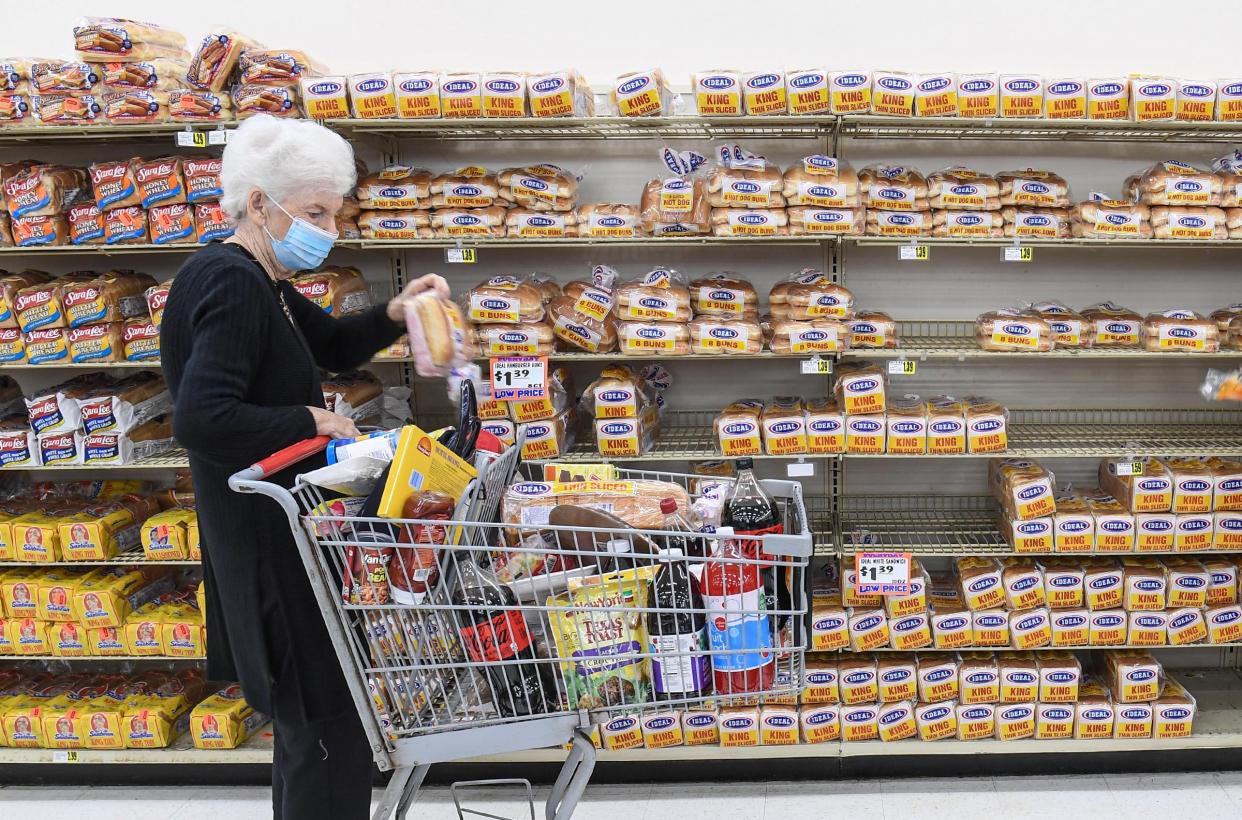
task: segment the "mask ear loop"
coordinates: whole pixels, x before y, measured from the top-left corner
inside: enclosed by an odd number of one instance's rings
[[[307,220],[295,217],[290,213],[273,197],[264,190],[263,195],[285,214],[291,221],[290,230],[292,227],[293,223],[300,222],[313,231],[326,238],[330,238],[334,243],[339,237],[339,230],[334,233],[325,230],[313,224]],[[271,235],[264,225],[264,230],[267,235],[273,242],[277,241]],[[289,235],[287,230],[286,237]]]

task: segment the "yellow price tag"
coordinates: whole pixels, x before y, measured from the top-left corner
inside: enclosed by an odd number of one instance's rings
[[[76,750],[54,750],[52,754],[52,763],[79,763],[79,752]]]
[[[1028,263],[1033,261],[1033,247],[1028,246],[1014,247],[1010,246],[1003,249],[1002,257],[1002,261],[1009,262],[1017,262]]]
[[[917,371],[917,361],[913,360],[898,360],[888,362],[888,373],[894,375],[914,375]]]
[[[800,373],[806,375],[824,375],[832,373],[832,359],[828,359],[817,357],[800,361]]]
[[[456,263],[473,264],[477,262],[477,248],[465,247],[467,248],[445,248],[445,259],[446,263]]]
[[[927,261],[930,257],[930,246],[917,244],[899,246],[899,260],[904,261]]]
[[[204,148],[208,146],[208,136],[206,132],[200,131],[181,131],[176,133],[175,140],[177,146],[182,147],[187,147]]]

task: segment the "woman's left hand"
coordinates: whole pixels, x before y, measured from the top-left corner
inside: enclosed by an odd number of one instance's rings
[[[406,302],[426,291],[433,290],[441,297],[447,299],[451,296],[449,285],[443,277],[437,274],[427,274],[409,283],[400,294],[391,300],[387,306],[387,314],[391,320],[397,323],[405,323],[405,306]]]

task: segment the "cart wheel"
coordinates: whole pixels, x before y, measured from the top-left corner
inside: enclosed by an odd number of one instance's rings
[[[459,820],[466,820],[466,816],[486,818],[490,820],[513,820],[501,816],[481,811],[463,808],[458,792],[459,788],[468,788],[517,785],[525,787],[531,820],[535,820],[535,810],[532,783],[528,780],[521,777],[511,779],[490,779],[467,781],[458,781],[450,784],[450,793],[453,799]]]

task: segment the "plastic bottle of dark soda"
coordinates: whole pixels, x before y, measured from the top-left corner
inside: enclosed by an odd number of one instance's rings
[[[705,653],[705,623],[704,606],[698,582],[690,573],[680,547],[671,547],[660,552],[657,571],[650,584],[649,605],[661,611],[648,613],[646,618],[648,650],[651,654],[653,694],[655,700],[669,700],[696,697],[710,692],[709,657]]]
[[[705,539],[700,536],[698,530],[678,511],[676,500],[672,498],[667,498],[660,501],[661,511],[664,517],[663,530],[685,534],[671,535],[659,537],[666,549],[678,549],[683,556],[695,558],[705,557],[707,552]]]
[[[753,472],[753,460],[741,457],[736,463],[738,476],[735,484],[723,507],[721,519],[722,526],[732,527],[736,534],[757,536],[784,533],[779,509],[775,503],[763,490]],[[792,603],[792,596],[787,582],[777,567],[765,566],[762,571],[769,601],[775,602],[777,610],[790,610]],[[756,548],[758,542],[742,539],[740,543],[750,558],[771,558]],[[778,618],[778,626],[782,626],[789,616],[783,615]]]
[[[452,598],[453,604],[472,608],[454,611],[459,619],[460,633],[467,655],[471,661],[483,667],[492,690],[495,704],[502,715],[510,717],[554,711],[557,701],[557,691],[547,663],[538,662],[523,613],[518,609],[512,609],[518,602],[512,590],[472,559],[462,559],[457,562],[458,578]],[[498,663],[498,661],[528,660],[530,663]]]

